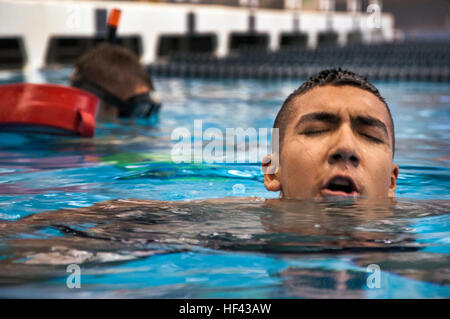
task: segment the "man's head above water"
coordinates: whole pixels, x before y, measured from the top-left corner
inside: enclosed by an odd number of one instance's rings
[[[279,129],[279,159],[274,159],[278,154],[271,154],[271,165],[278,164],[270,174],[265,174],[265,187],[271,191],[281,191],[282,198],[321,198],[331,196],[343,196],[390,197],[394,196],[399,168],[393,161],[395,144],[394,125],[388,106],[375,87],[357,74],[339,69],[322,71],[304,83],[287,98],[276,117],[274,127]]]
[[[102,43],[90,49],[77,60],[74,66],[74,70],[70,77],[72,85],[97,95],[101,101],[99,112],[99,118],[105,120],[113,120],[127,112],[127,105],[123,106],[121,105],[136,96],[146,96],[155,89],[148,73],[140,63],[138,57],[131,51],[123,47],[106,43]]]

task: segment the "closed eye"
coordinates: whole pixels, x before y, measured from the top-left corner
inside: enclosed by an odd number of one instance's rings
[[[327,129],[321,129],[319,130],[309,130],[302,132],[302,134],[307,135],[313,135],[322,133],[330,131]]]
[[[361,133],[360,134],[369,140],[374,142],[377,143],[383,143],[383,141],[377,138],[367,134]]]

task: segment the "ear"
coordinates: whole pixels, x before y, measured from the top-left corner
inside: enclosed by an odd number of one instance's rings
[[[262,161],[262,170],[264,174],[264,184],[267,190],[276,192],[281,190],[281,185],[279,176],[281,175],[279,173],[280,169],[279,165],[277,162],[273,157],[275,155],[271,154],[270,155],[266,155]]]
[[[399,172],[399,167],[397,164],[393,164],[390,181],[390,185],[388,193],[389,198],[390,197],[394,197],[395,195],[395,191],[397,183],[397,180]]]

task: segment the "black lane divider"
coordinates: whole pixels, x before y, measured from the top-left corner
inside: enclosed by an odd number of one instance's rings
[[[153,75],[173,77],[233,78],[282,79],[298,78],[303,79],[311,76],[323,69],[341,67],[358,73],[370,80],[400,80],[446,82],[450,81],[450,41],[441,42],[413,42],[367,45],[357,44],[344,47],[321,47],[314,50],[298,47],[288,47],[275,52],[253,48],[244,48],[226,57],[218,58],[211,54],[186,52],[170,54],[166,60],[148,65],[149,72]]]

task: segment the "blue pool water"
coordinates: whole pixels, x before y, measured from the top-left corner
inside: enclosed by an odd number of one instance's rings
[[[278,194],[266,192],[262,180],[263,176],[258,163],[215,164],[195,163],[174,164],[169,154],[176,141],[171,140],[172,131],[180,126],[194,131],[194,120],[202,119],[203,129],[215,127],[225,132],[226,128],[270,128],[283,99],[300,85],[301,81],[209,80],[156,78],[155,83],[164,100],[158,124],[150,127],[147,123],[97,123],[95,139],[86,139],[0,132],[0,297],[21,297],[214,298],[218,297],[251,298],[385,298],[450,297],[450,177],[450,84],[407,82],[375,83],[391,107],[396,128],[397,146],[395,160],[400,166],[396,201],[300,202],[277,203]],[[81,265],[81,289],[67,289],[67,264]],[[369,264],[379,265],[381,272],[381,288],[368,288]],[[69,69],[43,74],[45,82],[66,84]],[[213,201],[201,202],[197,200],[235,196],[243,198],[223,205]],[[2,78],[2,83],[26,80],[26,78]],[[273,199],[267,202],[261,199],[247,200],[249,196]],[[142,200],[174,201],[153,204]]]

